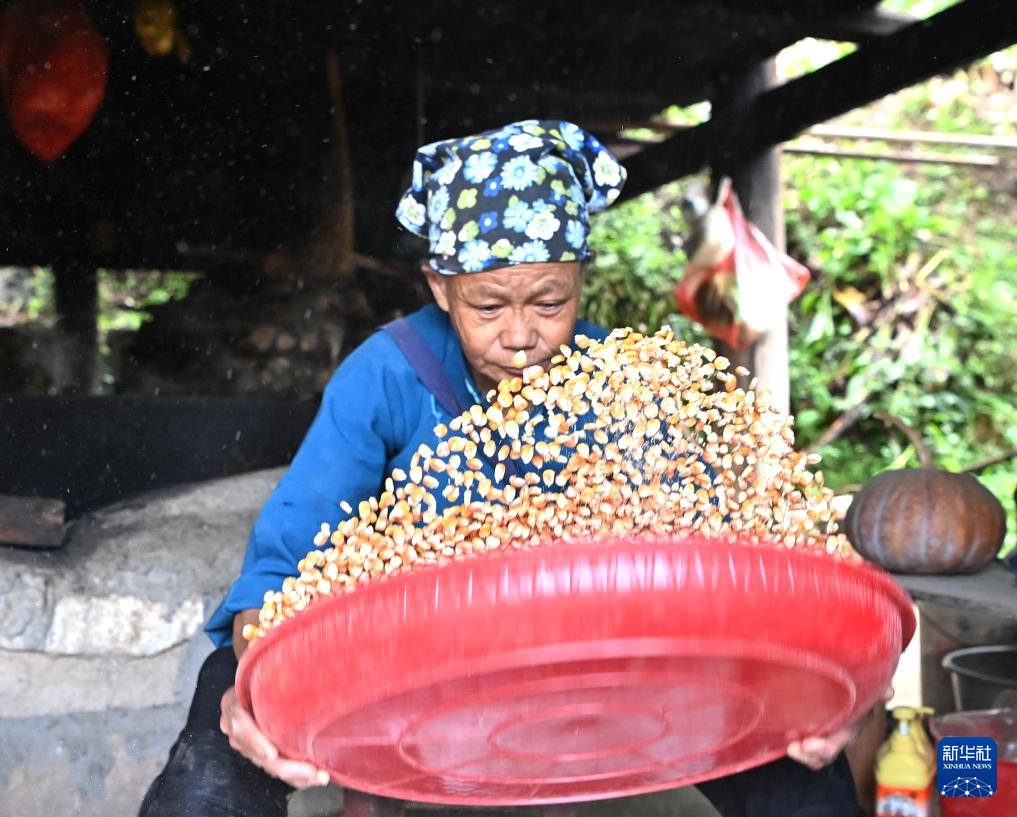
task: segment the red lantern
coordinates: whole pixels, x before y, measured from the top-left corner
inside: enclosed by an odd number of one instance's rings
[[[93,25],[85,9],[78,0],[21,0],[10,5],[0,18],[0,87],[15,135],[28,150],[44,162],[54,162],[88,128],[102,101],[106,87],[108,60],[105,42]]]

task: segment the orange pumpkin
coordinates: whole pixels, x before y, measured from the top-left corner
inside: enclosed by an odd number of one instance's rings
[[[905,429],[918,451],[924,467],[883,472],[870,480],[853,499],[844,521],[845,532],[853,546],[863,557],[891,571],[905,573],[971,573],[980,570],[995,558],[1003,542],[1006,528],[1006,513],[998,499],[971,474],[949,472],[933,467],[931,454],[911,429]],[[885,418],[894,424],[904,427],[896,418]]]

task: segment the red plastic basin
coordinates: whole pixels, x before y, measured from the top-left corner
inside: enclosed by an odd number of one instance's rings
[[[856,718],[878,701],[916,627],[909,599],[887,574],[868,565],[801,552],[692,537],[680,540],[599,541],[485,556],[391,578],[318,604],[274,629],[245,653],[237,674],[238,692],[264,731],[286,754],[323,765],[344,786],[397,798],[448,804],[515,805],[578,801],[655,791],[724,775],[778,758],[793,738],[829,732]]]

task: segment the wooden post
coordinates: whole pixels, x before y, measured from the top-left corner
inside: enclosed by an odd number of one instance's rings
[[[716,174],[730,176],[745,214],[781,251],[785,247],[784,222],[781,199],[780,148],[769,148],[751,157],[719,157],[715,168]],[[759,379],[760,385],[770,390],[776,407],[786,414],[790,410],[787,319],[765,335],[751,349],[738,351],[724,348],[723,353],[736,363],[744,365]],[[777,84],[775,62],[769,59],[741,77],[714,100],[714,106],[748,110],[754,98]]]
[[[63,258],[54,265],[55,291],[55,307],[58,318],[59,336],[55,381],[51,386],[57,393],[75,393],[86,394],[94,392],[97,384],[98,354],[98,281],[96,267],[88,258]]]
[[[730,176],[745,215],[782,251],[785,246],[784,223],[781,199],[780,148],[770,148],[749,157],[727,154],[722,143],[715,165],[716,175]],[[787,415],[790,409],[790,392],[788,358],[788,332],[786,314],[775,328],[764,335],[749,350],[722,350],[734,361],[746,366],[772,394],[775,406]],[[874,765],[876,752],[885,734],[884,707],[879,703],[860,721],[858,738],[846,749],[859,802],[866,815],[873,815],[875,807]],[[727,93],[714,100],[734,112],[734,127],[738,128],[739,111],[744,113],[751,109],[753,100],[776,84],[775,62],[770,60],[759,65],[726,89]]]

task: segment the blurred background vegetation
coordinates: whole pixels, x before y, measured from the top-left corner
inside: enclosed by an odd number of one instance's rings
[[[932,151],[999,156],[997,167],[975,167],[785,154],[783,160],[785,214],[788,252],[809,266],[814,278],[790,310],[790,370],[792,407],[800,446],[822,453],[825,479],[836,491],[851,491],[881,470],[918,466],[917,454],[905,438],[872,416],[878,411],[893,413],[920,431],[941,467],[958,471],[1017,447],[1017,150],[923,146]],[[584,314],[601,325],[672,326],[686,340],[706,341],[703,331],[676,312],[673,290],[686,262],[681,239],[686,230],[678,203],[686,180],[598,215],[590,242],[599,252],[589,275]],[[1017,137],[1017,47],[990,56],[965,70],[914,86],[830,124]],[[1017,460],[1011,459],[980,470],[978,476],[997,496],[1010,514],[1005,552],[1015,547]],[[852,47],[808,40],[779,55],[778,72],[786,78],[828,62]],[[900,144],[836,140],[837,149],[880,153],[901,152]],[[948,2],[897,0],[893,8],[926,17]],[[685,125],[704,119],[702,109],[666,111],[667,121]],[[812,146],[832,143],[805,135],[795,143]],[[828,430],[843,428],[833,440]]]

